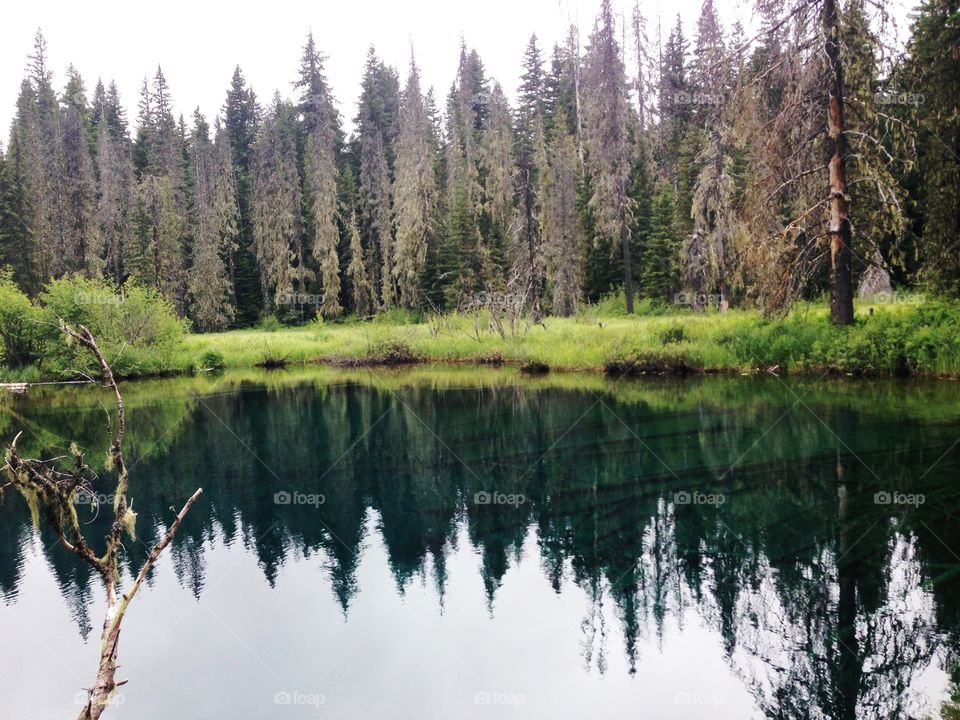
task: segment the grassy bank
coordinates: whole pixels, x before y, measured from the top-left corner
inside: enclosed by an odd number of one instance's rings
[[[207,334],[185,333],[174,324],[168,331],[144,333],[143,317],[154,318],[158,313],[134,312],[130,299],[121,306],[84,306],[73,314],[56,313],[74,323],[97,322],[118,376],[127,377],[185,374],[224,368],[276,367],[322,363],[342,366],[395,365],[419,362],[511,365],[532,374],[549,370],[603,372],[611,374],[691,374],[775,369],[779,373],[824,373],[885,376],[960,377],[960,303],[892,304],[858,304],[856,325],[845,329],[831,325],[824,304],[796,306],[787,318],[771,319],[753,311],[695,312],[644,307],[645,314],[628,316],[611,306],[569,318],[548,318],[538,325],[522,319],[513,327],[497,324],[486,312],[458,315],[411,317],[391,312],[370,321],[314,322],[298,327],[285,327],[273,320],[258,328]],[[29,381],[72,378],[78,359],[55,330],[39,344],[38,360],[15,369],[2,369],[4,381]],[[42,311],[49,314],[57,308],[52,303]],[[102,308],[118,314],[115,321]]]
[[[546,369],[576,371],[699,373],[777,368],[781,372],[830,372],[871,375],[960,376],[960,305],[939,303],[923,305],[860,305],[855,326],[847,329],[832,327],[822,306],[800,306],[784,319],[765,319],[755,312],[697,313],[631,317],[591,316],[546,319],[543,324],[524,323],[500,333],[485,314],[445,316],[420,322],[398,322],[397,318],[367,322],[315,323],[298,328],[252,329],[185,337],[170,369],[184,371],[217,363],[227,367],[276,366],[321,362],[345,365],[370,364],[399,364],[406,361],[511,364],[534,371]]]

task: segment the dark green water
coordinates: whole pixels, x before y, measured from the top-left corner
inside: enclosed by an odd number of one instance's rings
[[[131,678],[107,717],[136,719],[383,718],[936,718],[960,679],[960,390],[956,383],[867,383],[759,378],[611,382],[592,377],[528,380],[498,371],[419,370],[409,374],[314,371],[288,375],[253,375],[129,384],[128,458],[140,540],[127,543],[129,566],[137,568],[166,522],[198,485],[205,491],[128,614],[120,648],[121,676]],[[0,719],[75,717],[74,695],[91,683],[104,600],[96,579],[31,523],[25,501],[8,489],[0,507]],[[95,391],[55,389],[2,400],[0,431],[4,444],[22,428],[26,451],[60,454],[73,438],[95,453],[105,446],[104,416]],[[81,506],[91,537],[101,537],[105,520]]]

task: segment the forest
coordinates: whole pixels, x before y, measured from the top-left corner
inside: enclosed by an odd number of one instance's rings
[[[54,87],[43,35],[37,32],[7,142],[0,156],[0,261],[22,292],[37,299],[51,280],[79,277],[105,283],[122,296],[134,285],[158,294],[198,332],[254,326],[268,315],[288,324],[401,310],[448,312],[496,302],[532,318],[572,315],[583,306],[618,294],[630,314],[636,298],[692,310],[747,308],[778,315],[798,301],[829,298],[831,319],[840,326],[853,322],[853,297],[913,292],[951,298],[960,294],[960,17],[955,0],[928,0],[914,10],[904,45],[883,5],[866,0],[754,0],[755,32],[725,22],[711,0],[705,0],[695,28],[645,15],[639,3],[623,18],[604,0],[589,28],[571,26],[565,42],[546,49],[533,34],[518,60],[519,87],[513,102],[476,51],[463,43],[449,90],[423,87],[413,47],[407,68],[390,67],[369,48],[353,123],[346,123],[324,72],[328,59],[308,34],[292,78],[292,97],[259,98],[237,66],[217,118],[175,112],[175,93],[159,67],[144,81],[135,118],[128,118],[116,85],[101,78],[91,87],[71,65],[64,88]]]

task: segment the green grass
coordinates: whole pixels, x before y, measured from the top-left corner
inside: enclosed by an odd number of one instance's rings
[[[377,363],[399,348],[426,362],[510,363],[518,366],[542,364],[553,370],[586,371],[632,367],[649,371],[746,371],[776,367],[782,372],[825,372],[875,375],[960,375],[960,306],[956,303],[931,303],[923,305],[858,305],[856,325],[845,329],[830,325],[824,306],[800,305],[785,319],[766,319],[751,311],[661,314],[629,317],[584,314],[574,318],[548,318],[539,326],[524,320],[500,334],[486,314],[441,316],[420,322],[404,322],[402,316],[370,322],[315,323],[295,328],[237,330],[229,332],[186,336],[176,357],[170,358],[170,370],[184,372],[204,366],[204,358],[219,357],[226,368],[323,362],[338,363]]]

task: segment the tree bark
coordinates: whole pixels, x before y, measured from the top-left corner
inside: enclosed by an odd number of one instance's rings
[[[851,325],[854,318],[850,241],[851,231],[847,194],[846,169],[847,146],[845,134],[843,99],[843,69],[840,55],[839,28],[836,0],[824,0],[822,20],[822,28],[825,38],[825,51],[828,63],[827,148],[830,192],[828,237],[830,244],[831,270],[831,285],[830,302],[832,322],[839,325]]]

